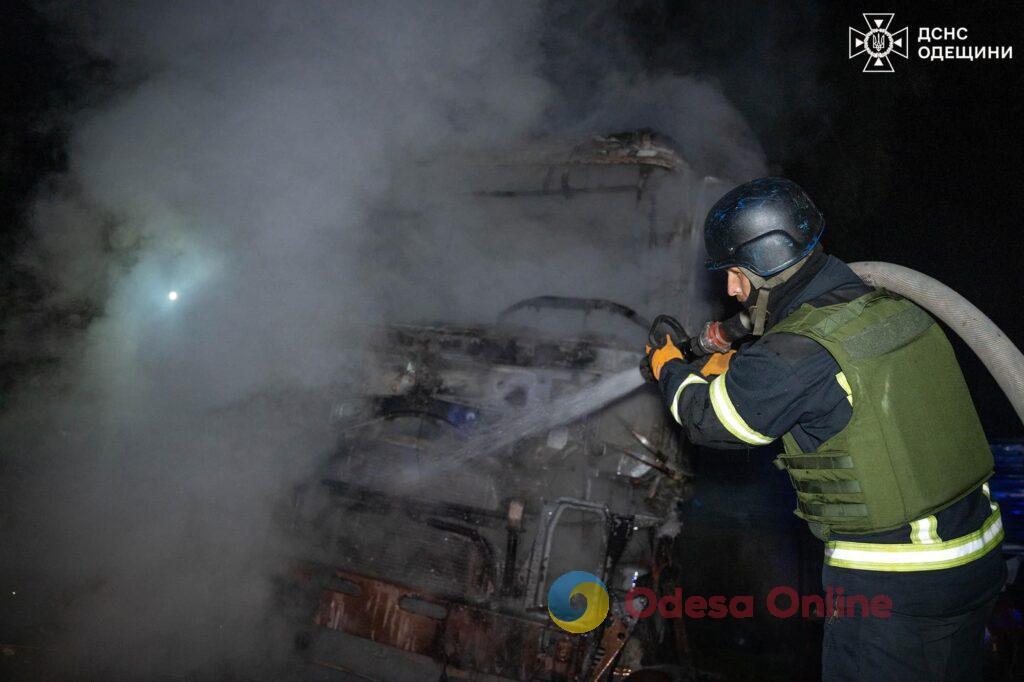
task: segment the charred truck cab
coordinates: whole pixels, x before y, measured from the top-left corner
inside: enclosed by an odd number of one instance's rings
[[[621,607],[625,592],[638,585],[670,594],[679,582],[669,549],[679,526],[677,511],[692,495],[691,455],[651,391],[641,391],[577,420],[513,442],[494,456],[467,456],[450,467],[443,460],[478,430],[577,393],[604,377],[636,367],[635,342],[649,326],[643,312],[678,306],[695,285],[682,271],[677,281],[655,278],[636,300],[612,300],[551,294],[509,303],[488,326],[387,326],[383,347],[401,350],[377,358],[380,368],[358,403],[341,408],[339,445],[314,482],[300,488],[295,497],[294,527],[318,552],[303,558],[298,593],[312,600],[299,642],[309,673],[323,679],[425,680],[450,678],[532,680],[620,679],[647,665],[685,666],[686,636],[681,620],[632,619]],[[700,236],[694,229],[714,192],[709,179],[697,179],[670,145],[647,130],[586,140],[582,144],[520,148],[512,157],[497,155],[477,174],[472,201],[507,203],[553,222],[594,195],[612,195],[617,208],[607,225],[589,225],[641,252],[668,248],[678,263]],[[557,577],[574,569],[598,575],[610,591],[612,609],[602,625],[587,634],[573,635],[553,624],[546,607],[548,588]],[[558,320],[558,334],[547,334],[537,319]]]

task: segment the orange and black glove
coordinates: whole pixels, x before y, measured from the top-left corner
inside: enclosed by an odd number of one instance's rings
[[[728,369],[731,358],[737,352],[734,350],[730,350],[722,354],[717,352],[710,355],[710,356],[699,372],[706,377],[715,376],[722,374]]]
[[[672,340],[670,335],[666,334],[664,346],[653,348],[649,345],[645,345],[645,354],[640,364],[640,372],[646,381],[656,383],[660,378],[661,371],[666,363],[674,359],[684,360],[684,355]]]

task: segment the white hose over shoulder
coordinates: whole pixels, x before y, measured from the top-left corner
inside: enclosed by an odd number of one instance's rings
[[[881,262],[857,262],[849,265],[868,285],[887,289],[913,301],[946,324],[966,342],[990,372],[1010,401],[1019,418],[1024,424],[1024,355],[988,317],[958,293],[933,278],[903,266]]]

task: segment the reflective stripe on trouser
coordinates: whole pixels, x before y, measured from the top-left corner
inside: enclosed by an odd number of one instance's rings
[[[846,541],[830,541],[826,543],[825,562],[831,566],[864,570],[899,572],[934,570],[960,566],[980,558],[996,547],[1004,535],[998,504],[990,501],[991,513],[979,530],[948,541],[933,541],[927,531],[932,526],[921,523],[916,527],[912,524],[912,532],[916,530],[919,534],[916,541],[908,544],[863,543]],[[988,486],[984,483],[983,490],[988,497]],[[920,541],[927,536],[930,542]]]
[[[734,436],[741,441],[753,445],[764,445],[770,443],[775,439],[764,435],[752,429],[739,414],[729,398],[726,386],[727,372],[720,375],[710,383],[709,398],[716,415],[725,428]]]

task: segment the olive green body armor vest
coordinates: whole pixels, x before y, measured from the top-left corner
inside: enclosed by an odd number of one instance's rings
[[[814,309],[805,304],[767,333],[795,333],[813,339],[828,350],[842,369],[836,380],[847,391],[853,414],[847,426],[811,453],[801,451],[791,433],[783,436],[785,450],[775,463],[788,471],[798,497],[797,515],[808,521],[814,534],[825,540],[831,532],[861,534],[891,530],[951,505],[982,484],[993,472],[993,459],[961,371],[944,331],[927,313],[908,300],[885,290],[876,290],[852,301]]]

